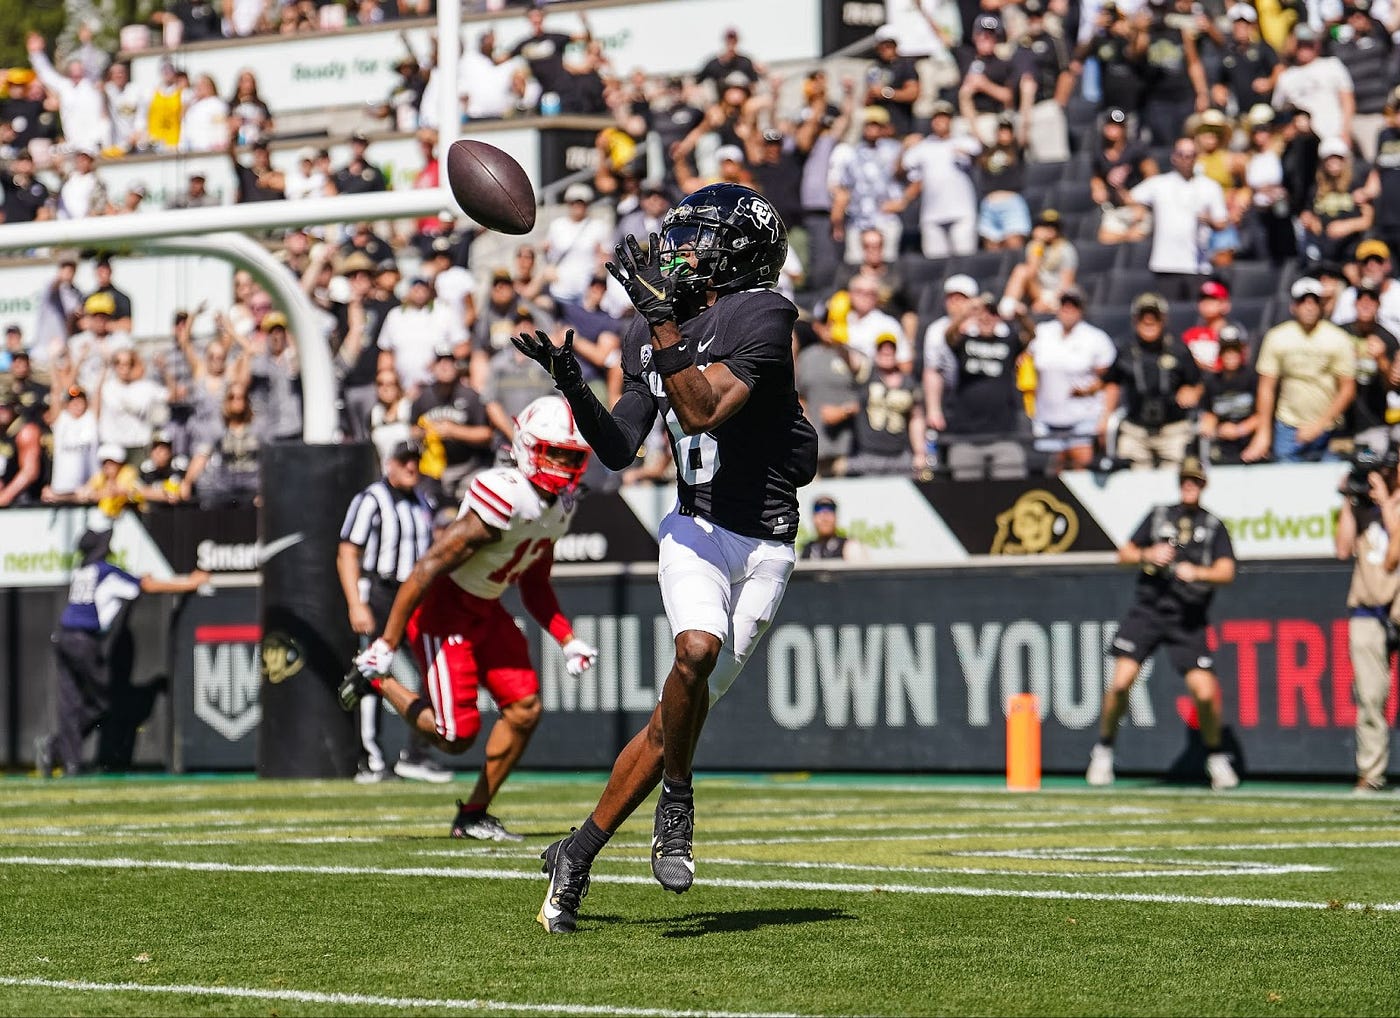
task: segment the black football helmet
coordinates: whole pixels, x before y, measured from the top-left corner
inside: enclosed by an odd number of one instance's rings
[[[668,211],[662,222],[661,253],[663,272],[675,276],[679,290],[695,293],[708,289],[722,294],[762,287],[772,287],[777,281],[787,253],[786,227],[773,205],[756,190],[733,183],[713,183],[693,192]],[[698,259],[692,267],[687,256],[692,250]]]

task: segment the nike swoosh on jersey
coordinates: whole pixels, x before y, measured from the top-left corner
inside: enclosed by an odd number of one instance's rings
[[[705,351],[713,342],[715,337],[711,337],[708,339],[697,343],[697,350],[701,352]]]

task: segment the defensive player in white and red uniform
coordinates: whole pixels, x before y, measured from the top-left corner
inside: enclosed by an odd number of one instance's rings
[[[457,518],[433,544],[399,589],[381,636],[355,658],[355,666],[340,687],[341,704],[348,710],[371,691],[383,696],[399,714],[447,753],[458,754],[470,748],[479,730],[478,685],[485,685],[501,712],[487,740],[483,769],[471,797],[459,806],[452,836],[501,841],[522,841],[486,810],[527,745],[541,715],[538,678],[530,660],[525,638],[498,599],[511,584],[518,585],[525,608],[562,647],[569,673],[579,675],[593,664],[598,651],[574,636],[569,619],[562,613],[550,579],[555,541],[566,533],[576,505],[574,495],[590,452],[564,399],[552,395],[535,400],[517,417],[513,448],[517,466],[483,470],[472,481]],[[406,687],[389,674],[395,652],[405,643],[418,664],[426,697]]]

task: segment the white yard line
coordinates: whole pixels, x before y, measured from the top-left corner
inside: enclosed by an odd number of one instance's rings
[[[788,880],[750,880],[726,878],[709,878],[695,881],[700,886],[747,890],[790,890],[852,894],[893,893],[920,895],[1194,905],[1221,907],[1246,906],[1285,909],[1324,910],[1332,908],[1400,912],[1400,902],[1335,904],[1308,900],[1140,893],[1107,893],[1064,890],[850,883]],[[542,880],[537,870],[477,869],[441,867],[373,867],[254,864],[120,858],[50,858],[30,856],[0,857],[0,865],[139,870],[173,870],[202,872],[414,877],[497,880]],[[637,875],[595,875],[595,882],[651,886],[653,878]]]
[[[621,1018],[689,1018],[709,1015],[715,1018],[763,1018],[758,1013],[685,1010],[550,1002],[544,1003],[511,1002],[472,998],[464,999],[401,997],[248,987],[167,984],[105,983],[80,980],[58,980],[35,977],[0,977],[0,986],[23,987],[102,993],[143,993],[285,1001],[321,1005],[339,1005],[364,1008],[371,1007],[402,1010],[439,1009],[454,1011],[571,1014],[614,1016]]]

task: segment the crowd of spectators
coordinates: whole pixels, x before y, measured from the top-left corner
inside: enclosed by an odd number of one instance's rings
[[[786,80],[725,29],[717,53],[691,76],[615,75],[581,16],[532,9],[510,49],[485,32],[464,59],[457,89],[469,119],[559,108],[605,114],[592,181],[573,183],[542,234],[495,260],[473,255],[474,228],[450,218],[291,231],[271,241],[318,310],[340,374],[342,433],[387,451],[407,436],[424,442],[423,476],[439,498],[453,499],[470,475],[504,454],[516,412],[552,386],[508,341],[513,332],[572,330],[590,382],[605,399],[621,391],[620,337],[632,308],[602,267],[621,236],[654,233],[672,202],[712,180],[732,180],[762,189],[788,222],[792,250],[780,286],[803,310],[795,336],[798,392],[819,433],[822,475],[1006,478],[1070,468],[1171,465],[1194,453],[1220,464],[1323,458],[1357,443],[1385,445],[1400,417],[1400,294],[1390,254],[1400,237],[1400,107],[1390,14],[1355,0],[1312,21],[1239,2],[1223,10],[1184,1],[1087,8],[1040,0],[965,6],[927,0],[878,30],[864,72],[831,79],[821,66]],[[0,502],[115,500],[213,503],[253,501],[260,444],[300,433],[299,369],[284,313],[246,273],[236,276],[232,307],[180,312],[168,336],[133,339],[130,301],[102,265],[92,294],[76,290],[74,261],[63,262],[44,297],[34,337],[10,333],[0,359],[10,449]],[[224,147],[235,161],[239,201],[362,193],[388,187],[369,136],[357,133],[345,166],[308,146],[289,172],[272,168],[267,145],[276,124],[249,71],[227,99],[170,67],[153,97],[130,97],[124,66],[79,49],[56,72],[32,39],[35,78],[9,87],[73,164],[52,194],[35,174],[33,137],[0,139],[6,221],[118,212],[141,202],[109,197],[95,168],[95,147]],[[422,186],[436,186],[433,78],[412,58],[399,67],[402,83],[374,113],[419,132]],[[593,486],[665,479],[670,468],[665,436],[653,434],[622,477],[594,468]],[[198,176],[172,207],[211,203]]]

